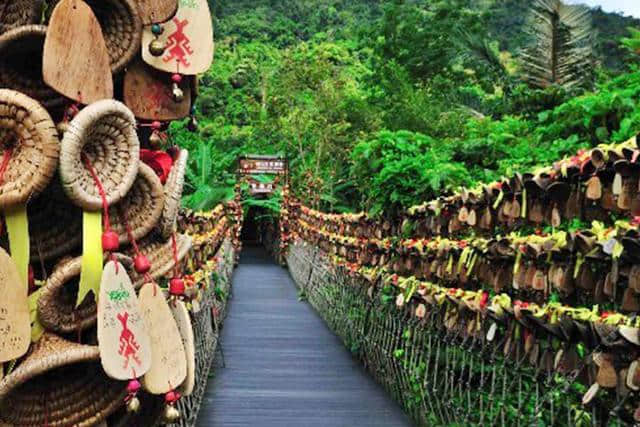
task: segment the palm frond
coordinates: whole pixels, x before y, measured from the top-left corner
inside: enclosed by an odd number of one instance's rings
[[[583,87],[591,86],[593,79],[593,49],[595,34],[592,23],[590,10],[584,6],[564,4],[561,0],[534,0],[532,6],[528,25],[525,30],[534,42],[520,53],[520,62],[523,73],[522,77],[529,85],[539,88],[545,88],[556,85],[566,88]]]

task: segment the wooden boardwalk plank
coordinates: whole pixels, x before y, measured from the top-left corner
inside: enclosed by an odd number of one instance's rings
[[[205,396],[198,426],[226,427],[231,426],[307,426],[311,427],[406,426],[411,424],[400,408],[351,356],[342,344],[307,303],[299,302],[296,287],[286,270],[274,264],[262,249],[250,247],[244,249],[239,267],[234,275],[233,292],[229,314],[223,329],[221,341],[227,367],[217,367]]]

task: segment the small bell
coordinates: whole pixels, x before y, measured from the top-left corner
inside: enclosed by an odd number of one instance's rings
[[[152,147],[152,148],[156,149],[160,147],[162,143],[162,139],[159,132],[155,129],[151,134],[149,139],[149,143]]]
[[[140,401],[137,397],[133,396],[127,403],[127,412],[130,413],[137,413],[140,409],[141,403],[140,405]]]
[[[164,420],[167,424],[171,424],[174,423],[180,419],[180,412],[172,405],[168,405],[165,407],[164,416]]]
[[[187,124],[187,128],[190,132],[194,133],[197,132],[198,128],[198,122],[195,116],[191,115]]]
[[[158,39],[154,39],[149,45],[149,51],[152,56],[157,57],[161,56],[165,53],[166,46],[163,42]]]
[[[56,125],[56,129],[58,133],[60,138],[62,138],[63,137],[65,132],[69,129],[69,122],[67,121],[62,121]]]
[[[145,255],[141,254],[134,256],[134,268],[137,273],[141,275],[143,275],[149,272],[151,268],[151,265],[148,259]]]
[[[179,103],[183,101],[184,99],[184,94],[183,90],[179,87],[177,83],[174,83],[173,86],[172,94],[174,102]]]

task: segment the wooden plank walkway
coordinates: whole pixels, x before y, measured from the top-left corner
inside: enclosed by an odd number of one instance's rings
[[[223,329],[221,343],[226,361],[226,367],[217,366],[204,399],[198,425],[219,427],[242,426],[314,427],[407,426],[411,424],[400,408],[351,356],[342,344],[307,303],[299,302],[296,288],[287,271],[274,263],[261,248],[249,247],[243,251],[239,267],[233,277],[233,295],[228,316]]]

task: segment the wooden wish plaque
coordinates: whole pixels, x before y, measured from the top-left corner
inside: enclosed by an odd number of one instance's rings
[[[151,366],[151,344],[144,321],[141,315],[139,304],[133,285],[124,267],[118,262],[110,261],[104,267],[99,291],[97,328],[101,362],[105,373],[111,378],[122,381],[139,377],[148,372]]]
[[[139,302],[141,309],[141,313],[150,336],[152,356],[151,368],[143,378],[142,384],[146,391],[152,394],[164,394],[177,388],[185,381],[187,374],[187,366],[186,355],[180,332],[167,302],[161,289],[154,283],[147,283],[140,289]]]
[[[153,56],[150,51],[149,46],[156,36],[152,32],[152,27],[146,27],[143,32],[142,41],[142,48],[143,60],[156,69],[171,73],[178,73],[186,75],[194,75],[206,72],[210,67],[213,61],[214,47],[212,21],[207,0],[179,0],[178,11],[172,19],[163,24],[163,32],[157,38],[166,47],[163,54],[159,56]]]
[[[175,15],[178,5],[179,0],[137,0],[140,17],[144,25],[149,25],[155,23],[165,22]]]
[[[31,328],[28,298],[28,288],[20,277],[16,264],[4,249],[0,248],[0,364],[23,356],[28,350],[31,340]]]
[[[47,31],[44,45],[43,62],[43,77],[45,82],[59,93],[82,104],[89,104],[99,100],[113,98],[113,84],[110,61],[102,31],[99,22],[89,6],[81,0],[62,0],[54,8]]]
[[[190,396],[193,392],[195,385],[195,343],[193,329],[189,313],[184,302],[180,301],[176,301],[170,304],[171,311],[178,327],[182,340],[185,349],[187,366],[187,375],[185,380],[180,389],[181,394],[184,396]]]
[[[183,78],[179,85],[184,95],[180,102],[176,102],[173,97],[172,88],[173,83],[170,74],[155,69],[145,64],[141,59],[132,64],[128,69],[124,79],[124,101],[138,119],[165,121],[175,120],[185,118],[190,114],[191,102],[191,78]]]

